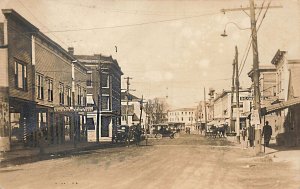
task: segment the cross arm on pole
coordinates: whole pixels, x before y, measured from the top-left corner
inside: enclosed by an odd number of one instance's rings
[[[250,10],[250,7],[242,7],[238,8],[234,8],[222,9],[220,11],[225,14],[226,12],[235,11],[243,11]],[[283,6],[281,5],[275,5],[273,6],[265,6],[255,7],[255,9],[260,9],[275,8],[283,8]]]

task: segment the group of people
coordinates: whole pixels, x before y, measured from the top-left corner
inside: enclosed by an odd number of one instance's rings
[[[248,129],[248,131],[246,127],[243,127],[241,131],[242,141],[243,148],[245,148],[247,146],[247,142],[246,138],[248,135],[248,139],[250,147],[252,147],[254,146],[255,134],[255,129],[253,125],[251,125]],[[261,135],[264,139],[264,144],[267,148],[269,145],[269,143],[271,139],[272,133],[272,127],[270,126],[268,121],[266,121],[262,131]]]

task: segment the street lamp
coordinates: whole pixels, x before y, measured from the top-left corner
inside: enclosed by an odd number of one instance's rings
[[[234,22],[228,22],[227,24],[226,22],[225,28],[222,34],[220,35],[223,37],[227,37],[228,36],[226,32],[226,29],[229,24],[233,24],[234,25],[240,30],[247,30],[252,28],[243,28],[239,26],[239,25]]]

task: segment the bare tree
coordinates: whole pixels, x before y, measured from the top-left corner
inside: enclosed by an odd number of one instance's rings
[[[150,100],[149,100],[147,104],[146,105],[146,113],[148,116],[148,123],[153,124],[157,124],[164,123],[167,121],[167,117],[168,105],[165,99],[155,98]]]

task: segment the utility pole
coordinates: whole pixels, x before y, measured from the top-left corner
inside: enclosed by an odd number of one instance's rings
[[[204,101],[205,115],[205,133],[207,130],[207,113],[206,100],[206,91],[204,86]]]
[[[102,80],[101,78],[102,74],[101,67],[100,56],[102,55],[99,55],[98,63],[98,67],[99,81],[99,87],[98,94],[97,98],[98,96],[97,105],[97,116],[96,133],[96,142],[99,143],[100,139],[100,125],[101,119],[100,119],[101,103],[101,89],[102,85],[101,84]]]
[[[143,108],[144,101],[143,96],[142,94],[142,98],[140,102],[140,117],[139,122],[141,127],[142,119],[142,113],[143,111],[142,112]],[[147,147],[148,139],[146,125],[144,125],[145,137],[146,145]],[[146,117],[147,119],[147,116]]]
[[[259,9],[282,8],[282,6],[270,6],[270,2],[268,6],[255,6],[254,0],[249,0],[250,5],[249,7],[241,8],[221,9],[221,12],[225,13],[231,11],[243,11],[250,17],[251,25],[252,48],[253,50],[253,78],[252,78],[254,89],[254,98],[253,102],[254,106],[254,110],[260,114],[260,101],[259,80],[259,74],[260,76],[259,69],[259,59],[258,55],[257,38],[257,30],[256,26],[255,9]],[[254,123],[256,124],[255,131],[255,150],[256,154],[258,154],[262,152],[261,141],[261,128],[260,123]],[[246,12],[244,11],[246,10],[250,10],[250,15]]]
[[[130,79],[133,79],[129,77],[125,77],[127,78],[123,78],[127,80],[126,83],[127,86],[126,91],[126,125],[128,125],[128,115],[129,101],[129,92],[130,88],[129,90],[130,83]]]
[[[239,106],[240,108],[239,103],[239,90],[240,86],[239,85],[239,78],[238,61],[238,49],[236,45],[235,48],[235,62],[236,66],[235,64],[236,74],[235,82],[236,88],[236,124],[237,142],[240,143],[240,113]]]
[[[234,92],[235,86],[234,88],[235,82],[235,68],[236,62],[234,58],[233,63],[233,71],[232,80],[231,95],[231,106],[230,121],[230,128],[231,132],[234,131],[235,131],[234,123],[233,118],[233,106]]]
[[[252,39],[253,59],[253,75],[254,95],[254,110],[257,110],[259,114],[259,119],[260,117],[260,99],[259,80],[259,75],[260,77],[259,68],[259,58],[258,53],[257,36],[257,32],[255,14],[255,9],[254,0],[250,0],[250,13],[251,23]],[[258,123],[255,128],[255,150],[256,154],[258,154],[262,152],[261,141],[261,127]]]

